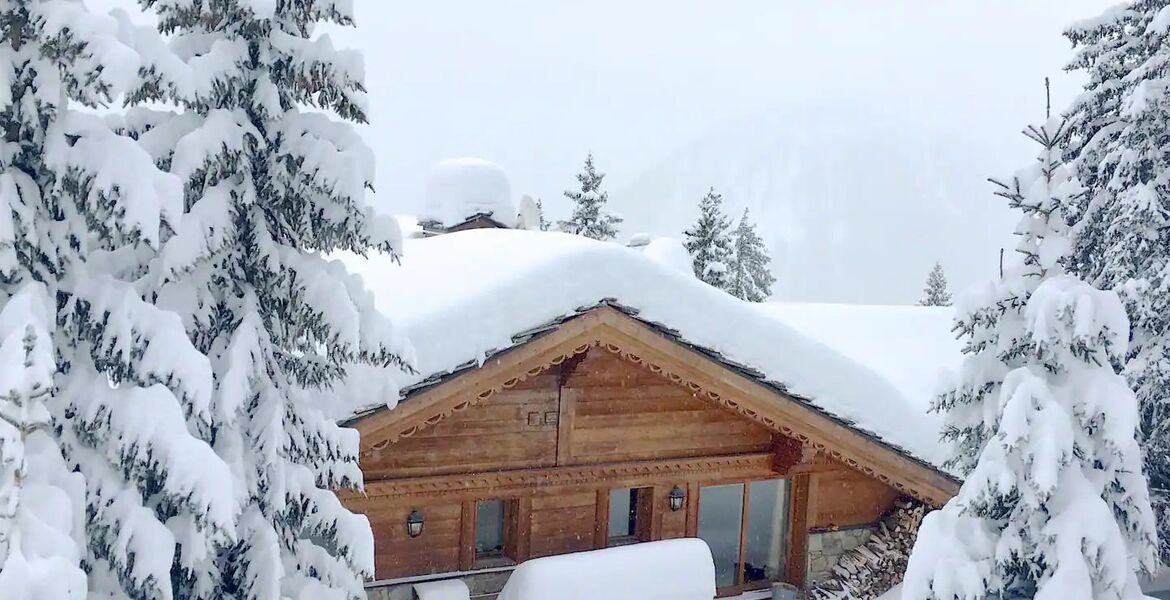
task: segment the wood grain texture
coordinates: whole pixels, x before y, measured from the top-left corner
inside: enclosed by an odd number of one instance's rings
[[[811,475],[815,483],[817,495],[809,525],[810,529],[830,529],[875,523],[880,517],[891,509],[900,494],[897,490],[855,471],[842,469],[834,471],[816,473]]]

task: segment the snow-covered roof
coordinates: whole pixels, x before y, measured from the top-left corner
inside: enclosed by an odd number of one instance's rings
[[[381,257],[340,256],[351,271],[362,275],[377,304],[413,342],[417,374],[402,376],[404,389],[463,367],[516,345],[522,333],[579,313],[582,309],[605,301],[635,311],[638,319],[671,331],[679,340],[753,372],[756,377],[918,459],[937,466],[942,460],[937,420],[925,412],[925,385],[917,377],[935,380],[935,372],[957,361],[946,352],[926,352],[915,343],[890,345],[880,361],[876,349],[885,332],[868,321],[863,308],[780,305],[763,307],[740,301],[632,248],[563,233],[494,229],[484,229],[406,241],[401,266]],[[901,317],[912,332],[941,327],[946,336],[950,327],[940,312],[907,307]],[[818,325],[851,322],[866,325],[852,330],[864,341],[854,346],[845,330]],[[897,355],[903,348],[914,348],[899,360]],[[892,315],[901,309],[885,308]]]
[[[511,197],[511,188],[508,178],[502,168],[487,160],[469,157],[443,160],[433,166],[427,184],[423,208],[418,221],[434,221],[445,227],[453,227],[479,216],[488,217],[501,224],[510,227],[515,224],[517,217],[517,208]]]
[[[940,378],[950,370],[959,368],[961,361],[961,344],[952,331],[954,312],[953,307],[930,307],[895,305],[864,305],[813,303],[765,303],[756,305],[761,311],[873,371],[897,389],[921,412],[926,413],[940,386]]]

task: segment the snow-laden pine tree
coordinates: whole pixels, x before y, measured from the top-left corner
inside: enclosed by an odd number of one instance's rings
[[[373,572],[373,541],[368,519],[345,510],[331,489],[361,487],[357,431],[340,427],[335,419],[378,399],[334,391],[354,372],[388,381],[410,349],[376,310],[362,283],[325,255],[333,251],[391,252],[401,241],[392,219],[374,220],[364,201],[373,177],[374,157],[350,123],[365,122],[367,111],[361,55],[333,48],[329,35],[315,35],[318,24],[353,25],[352,3],[327,1],[141,0],[157,13],[159,31],[169,35],[168,47],[141,48],[151,58],[129,100],[170,102],[183,109],[174,113],[134,109],[127,121],[142,145],[183,182],[186,191],[182,226],[167,240],[144,278],[158,285],[157,304],[177,314],[214,373],[207,432],[216,453],[232,470],[223,480],[241,509],[232,523],[230,543],[193,549],[182,557],[183,576],[172,581],[179,597],[259,600],[364,598],[363,580]]]
[[[776,281],[770,270],[771,259],[764,241],[756,232],[756,225],[750,221],[748,208],[745,208],[740,221],[733,234],[733,256],[727,280],[727,291],[738,298],[753,302],[764,302],[771,294],[771,287]]]
[[[45,285],[31,280],[0,304],[0,597],[84,600],[88,589],[86,576],[81,566],[84,544],[84,480],[80,474],[71,472],[63,459],[54,431],[54,422],[45,401],[53,392],[56,368],[51,331],[54,325]]]
[[[1036,163],[1000,185],[998,193],[1023,214],[1015,232],[1020,236],[1015,257],[1005,265],[1003,277],[965,300],[958,310],[957,327],[964,335],[964,362],[954,387],[935,403],[945,414],[948,434],[956,443],[954,461],[966,478],[957,496],[924,520],[905,576],[903,599],[971,600],[988,598],[1085,599],[1141,599],[1137,574],[1150,572],[1157,565],[1153,519],[1136,436],[1138,421],[1137,402],[1124,377],[1116,373],[1111,361],[1126,352],[1129,324],[1120,300],[1114,292],[1097,290],[1063,270],[1069,244],[1065,209],[1082,189],[1060,158],[1066,128],[1055,118],[1041,127],[1030,127],[1025,133],[1044,147]]]
[[[545,216],[543,208],[542,199],[537,198],[535,203],[536,207],[536,211],[538,214],[538,227],[540,231],[549,231],[551,228],[551,223]]]
[[[1078,49],[1070,68],[1082,70],[1089,76],[1087,85],[1068,112],[1074,126],[1073,142],[1067,155],[1089,192],[1077,206],[1071,270],[1098,288],[1117,290],[1125,303],[1133,329],[1130,347],[1124,359],[1124,371],[1139,400],[1145,466],[1159,523],[1162,559],[1170,563],[1170,182],[1166,178],[1170,165],[1170,0],[1140,0],[1116,6],[1098,17],[1070,28],[1066,34]]]
[[[731,220],[724,214],[722,206],[722,196],[711,187],[699,203],[700,216],[694,225],[684,231],[684,245],[691,257],[696,277],[712,286],[726,290],[729,284],[729,270],[734,258],[731,233]]]
[[[952,296],[948,289],[947,281],[943,270],[941,264],[936,262],[934,266],[928,275],[927,281],[924,287],[922,299],[918,303],[919,306],[950,306],[952,301]]]
[[[180,559],[175,541],[185,542],[184,555],[198,552],[201,546],[229,541],[234,508],[226,466],[199,437],[210,423],[211,375],[207,360],[191,346],[178,319],[143,300],[142,268],[182,216],[182,190],[178,180],[157,170],[150,156],[129,138],[116,135],[102,118],[72,109],[73,104],[95,107],[109,102],[129,83],[141,61],[118,37],[123,28],[110,17],[90,13],[80,0],[3,0],[0,9],[6,33],[0,44],[0,70],[5,74],[0,93],[0,128],[6,141],[0,148],[0,311],[3,315],[0,402],[8,430],[2,437],[4,533],[2,572],[26,571],[38,579],[23,581],[28,586],[48,585],[53,598],[86,593],[103,598],[172,598],[171,569]],[[83,590],[74,589],[79,567],[87,571]]]
[[[598,172],[594,166],[592,153],[585,160],[583,172],[576,175],[580,185],[580,190],[567,190],[563,193],[573,204],[573,210],[568,220],[558,222],[558,227],[562,231],[601,240],[610,240],[617,236],[617,226],[621,224],[623,219],[615,215],[605,212],[604,207],[608,199],[608,193],[600,188],[606,173]]]

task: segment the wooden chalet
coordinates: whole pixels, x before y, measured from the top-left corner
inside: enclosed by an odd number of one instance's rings
[[[513,345],[450,371],[433,375],[407,388],[396,408],[371,410],[349,421],[361,434],[360,460],[366,483],[365,494],[343,494],[345,505],[368,516],[375,532],[376,577],[369,594],[375,599],[411,599],[411,582],[462,576],[484,598],[499,590],[511,567],[531,558],[669,538],[698,537],[707,541],[713,554],[720,597],[785,584],[801,589],[815,577],[809,541],[838,532],[867,531],[901,498],[909,497],[937,507],[958,491],[958,481],[932,465],[793,394],[747,366],[739,365],[614,301],[603,301],[515,335]]]

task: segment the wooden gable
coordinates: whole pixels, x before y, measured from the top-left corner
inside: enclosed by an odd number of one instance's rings
[[[361,433],[361,460],[369,488],[413,486],[415,491],[440,484],[423,478],[406,482],[394,478],[516,469],[743,453],[788,440],[794,443],[803,457],[822,455],[828,464],[845,466],[899,492],[939,506],[959,489],[955,480],[761,382],[729,368],[609,306],[599,307],[561,324],[556,330],[494,357],[481,366],[414,393],[396,409],[367,415],[353,424]],[[615,398],[612,391],[626,387],[640,390],[634,397]],[[570,477],[561,469],[556,477]],[[474,456],[467,465],[459,461]]]
[[[562,363],[421,429],[388,447],[365,449],[361,462],[366,481],[422,476],[721,455],[770,452],[777,433],[630,361],[597,348],[578,356],[579,360]]]

